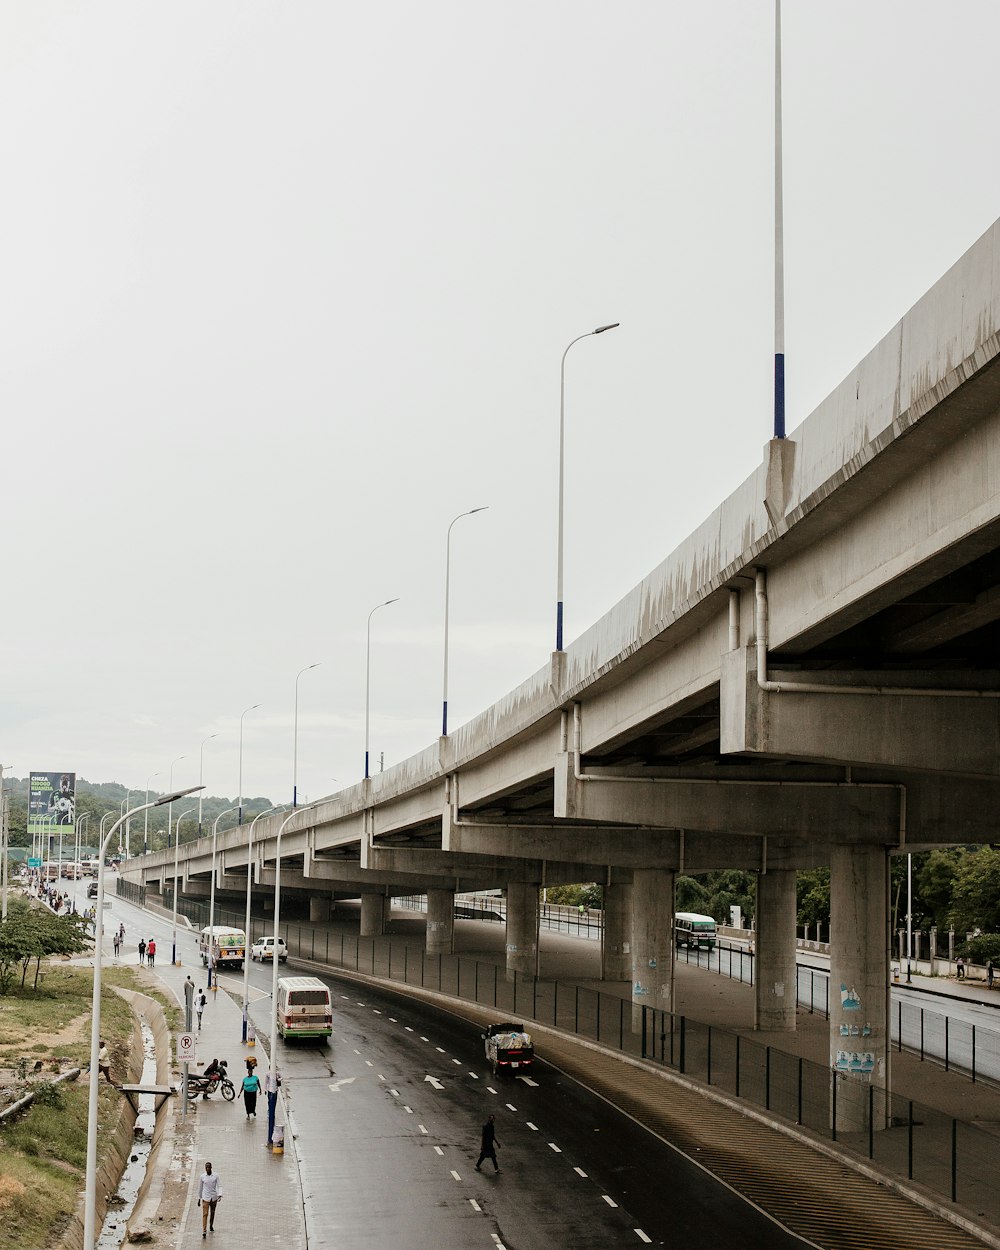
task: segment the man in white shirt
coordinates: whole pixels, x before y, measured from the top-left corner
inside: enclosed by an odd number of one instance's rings
[[[211,1162],[206,1162],[205,1169],[199,1181],[198,1199],[202,1207],[203,1240],[209,1231],[214,1231],[214,1222],[217,1204],[222,1198],[220,1180],[218,1175],[213,1172],[213,1166]]]

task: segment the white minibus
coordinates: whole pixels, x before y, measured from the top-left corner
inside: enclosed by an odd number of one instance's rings
[[[279,978],[276,1011],[278,1033],[284,1038],[299,1037],[318,1037],[325,1040],[332,1035],[332,1009],[330,991],[318,978],[305,976]]]

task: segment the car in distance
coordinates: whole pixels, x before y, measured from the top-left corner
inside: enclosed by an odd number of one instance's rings
[[[261,962],[273,960],[275,944],[277,942],[278,955],[279,963],[287,962],[287,948],[284,939],[279,937],[276,939],[272,936],[258,938],[251,946],[251,958]]]

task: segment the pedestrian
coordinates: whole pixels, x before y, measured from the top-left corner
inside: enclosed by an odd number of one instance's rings
[[[119,956],[121,947],[121,941],[119,933],[114,934],[113,941],[114,954],[116,958]]]
[[[145,964],[145,960],[147,945],[145,939],[141,939],[138,945],[139,959],[140,966]]]
[[[986,971],[987,973],[988,988],[992,990],[994,981],[995,969],[992,959],[988,960]]]
[[[119,936],[123,945],[125,936],[125,928],[124,923],[121,923],[119,927]]]
[[[199,1032],[202,1025],[202,1015],[207,1003],[207,997],[204,989],[201,989],[195,997],[194,1004],[197,1017],[197,1025]]]
[[[153,967],[155,962],[156,946],[155,940],[151,937],[147,945],[147,963],[149,967]]]
[[[496,1155],[495,1148],[500,1145],[495,1136],[495,1116],[491,1114],[482,1127],[481,1134],[481,1152],[476,1165],[476,1171],[480,1171],[482,1163],[488,1158],[492,1160],[496,1174],[500,1172]]]
[[[256,1117],[256,1107],[257,1097],[261,1087],[259,1078],[248,1067],[248,1075],[243,1079],[242,1087],[245,1106],[248,1119]]]
[[[205,1239],[208,1231],[214,1231],[214,1222],[217,1205],[222,1197],[220,1180],[218,1175],[213,1172],[213,1166],[211,1162],[206,1162],[205,1169],[199,1181],[198,1199],[202,1207],[202,1213],[203,1239]]]
[[[110,1054],[104,1039],[101,1039],[98,1057],[98,1064],[99,1074],[103,1073],[109,1083],[113,1084],[110,1072]]]
[[[960,956],[956,960],[957,978],[959,981],[963,980],[965,976],[965,960]]]

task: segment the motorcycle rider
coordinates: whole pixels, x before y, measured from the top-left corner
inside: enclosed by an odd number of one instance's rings
[[[220,1081],[225,1077],[226,1073],[225,1064],[220,1062],[217,1058],[213,1058],[202,1074],[203,1078],[209,1083],[202,1096],[206,1100],[209,1096],[209,1091],[214,1081]]]

